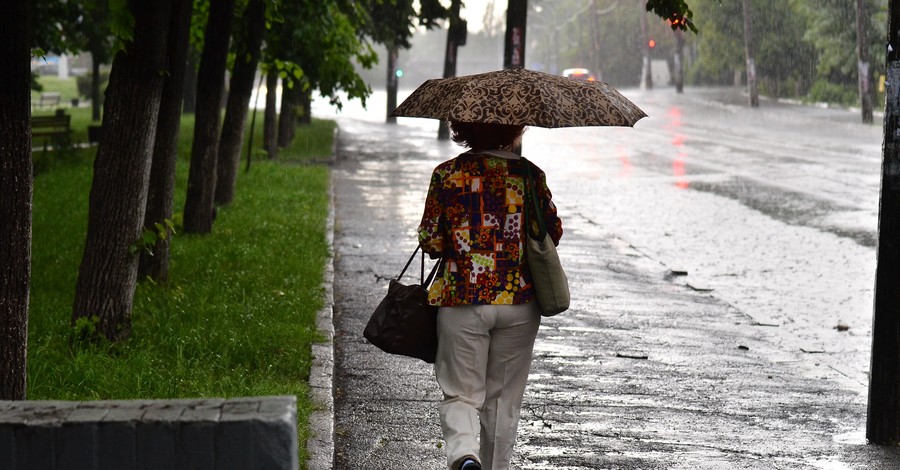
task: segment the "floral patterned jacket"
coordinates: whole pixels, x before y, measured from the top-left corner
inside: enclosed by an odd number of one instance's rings
[[[471,150],[439,165],[433,172],[422,221],[418,228],[419,241],[424,251],[434,258],[444,256],[444,263],[429,292],[429,302],[433,305],[444,306],[527,303],[535,298],[524,247],[526,233],[523,228],[525,159],[518,159],[513,153],[497,151],[476,153]],[[562,234],[562,225],[551,199],[544,172],[530,162],[548,233],[557,245]]]

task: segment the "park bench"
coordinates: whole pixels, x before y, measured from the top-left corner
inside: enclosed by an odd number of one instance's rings
[[[63,110],[58,110],[54,115],[44,116],[31,116],[32,140],[34,143],[40,138],[44,137],[44,147],[47,147],[48,140],[56,147],[65,147],[69,144],[71,128],[70,129],[71,115],[66,114]]]
[[[50,107],[59,105],[61,100],[61,92],[42,92],[39,96],[38,105],[37,103],[38,108]]]

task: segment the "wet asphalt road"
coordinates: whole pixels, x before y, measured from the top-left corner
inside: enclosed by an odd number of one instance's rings
[[[788,107],[764,102],[761,110],[748,112],[724,92],[711,101],[699,92],[678,96],[663,89],[647,94],[627,93],[652,116],[631,129],[528,130],[523,152],[545,170],[566,229],[560,251],[573,291],[573,309],[542,324],[520,426],[515,467],[524,469],[775,468],[900,468],[900,451],[864,445],[866,379],[874,265],[874,234],[880,158],[880,129],[856,125],[856,116],[841,111]],[[432,167],[461,151],[453,144],[436,142],[433,122],[407,119],[392,127],[366,116],[340,116],[341,131],[335,168],[335,469],[445,468],[436,408],[440,396],[430,365],[381,353],[362,339],[364,323],[415,245],[414,233]],[[851,327],[840,333],[832,327],[840,320]]]

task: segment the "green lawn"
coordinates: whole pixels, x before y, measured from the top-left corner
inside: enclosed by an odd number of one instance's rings
[[[84,244],[93,158],[97,147],[71,150],[65,153],[35,152],[40,169],[34,181],[32,294],[29,325],[28,398],[34,400],[136,399],[297,395],[301,461],[305,461],[308,416],[312,406],[307,395],[312,343],[321,339],[315,328],[315,315],[324,303],[321,282],[328,251],[325,232],[328,209],[329,169],[322,165],[284,165],[280,160],[317,160],[330,153],[334,122],[317,120],[313,126],[298,129],[297,140],[276,162],[257,157],[247,173],[242,164],[234,203],[219,210],[213,233],[205,236],[176,234],[172,242],[171,279],[167,286],[144,281],[135,292],[132,338],[117,345],[82,343],[70,325],[74,288]],[[182,211],[188,170],[193,118],[185,115],[181,135],[175,212]],[[74,119],[76,136],[88,123],[90,114]],[[261,141],[261,119],[257,121],[255,146]],[[88,109],[72,110],[78,116]]]

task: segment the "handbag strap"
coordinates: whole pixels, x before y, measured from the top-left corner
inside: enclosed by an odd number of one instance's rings
[[[543,217],[543,212],[541,209],[535,186],[535,182],[531,170],[531,163],[523,157],[521,159],[525,166],[525,172],[526,176],[525,181],[525,204],[527,206],[523,212],[526,216],[526,227],[528,227],[528,234],[532,239],[541,240],[547,235],[546,226]],[[530,224],[528,220],[527,214],[529,207],[534,214]]]
[[[439,258],[432,268],[426,280],[424,273],[425,257],[424,249],[421,254],[421,259],[420,282],[423,287],[426,287],[430,285],[440,265],[442,264],[443,258]],[[416,248],[412,254],[404,267],[396,279],[399,282],[411,264],[416,255],[422,247],[417,245]]]

